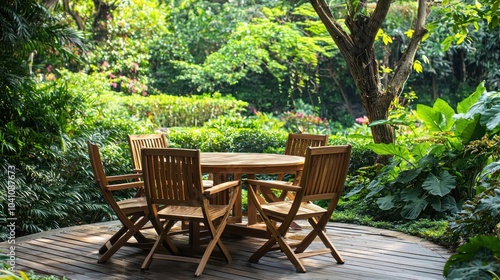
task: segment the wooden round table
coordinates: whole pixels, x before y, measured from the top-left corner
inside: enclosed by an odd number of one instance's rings
[[[222,153],[202,152],[200,160],[201,164],[202,172],[207,173],[245,174],[249,175],[254,174],[269,174],[303,170],[302,169],[304,164],[304,157],[279,154],[249,153]]]
[[[203,173],[210,173],[214,175],[214,184],[218,184],[225,180],[228,174],[232,174],[235,180],[241,180],[243,173],[249,178],[255,178],[255,174],[267,174],[290,173],[300,172],[303,168],[305,157],[277,154],[255,153],[230,153],[208,152],[202,152],[200,160],[201,168]],[[239,197],[235,204],[232,220],[234,224],[242,221],[242,215],[241,191]],[[257,212],[255,207],[249,200],[247,213],[248,221],[248,225],[252,225],[257,223]],[[248,234],[250,229],[244,233]]]

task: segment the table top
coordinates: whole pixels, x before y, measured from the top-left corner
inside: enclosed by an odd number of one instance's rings
[[[299,171],[303,168],[305,157],[278,154],[254,153],[222,153],[202,152],[200,160],[201,166],[203,172],[214,173],[271,173],[289,171]]]

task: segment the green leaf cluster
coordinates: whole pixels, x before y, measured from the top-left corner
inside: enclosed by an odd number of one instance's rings
[[[479,236],[471,238],[470,241],[464,244],[457,249],[457,253],[450,257],[444,267],[443,274],[447,279],[485,279],[483,280],[497,279],[500,274],[500,239],[496,236],[479,235]]]
[[[466,200],[475,197],[476,193],[482,191],[481,187],[477,185],[479,175],[485,165],[498,159],[499,151],[495,144],[500,126],[499,112],[500,92],[487,92],[482,83],[473,94],[458,104],[457,112],[441,99],[436,100],[433,106],[417,105],[415,112],[418,119],[420,128],[420,136],[406,143],[394,144],[373,144],[369,147],[379,155],[393,156],[391,161],[367,186],[360,185],[352,190],[346,197],[350,197],[364,190],[365,198],[371,200],[389,215],[399,216],[406,219],[414,219],[423,217],[438,218],[453,213],[457,213]]]

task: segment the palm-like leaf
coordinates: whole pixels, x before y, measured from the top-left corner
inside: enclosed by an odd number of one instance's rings
[[[60,23],[56,17],[52,16],[49,10],[35,0],[5,0],[0,2],[0,94],[0,98],[10,104],[9,100],[5,100],[7,89],[15,91],[20,90],[26,79],[30,77],[30,63],[33,59],[29,56],[35,53],[50,55],[56,55],[65,59],[76,58],[71,49],[76,48],[81,50],[85,50],[85,46],[82,39],[83,35],[79,32],[71,29]]]

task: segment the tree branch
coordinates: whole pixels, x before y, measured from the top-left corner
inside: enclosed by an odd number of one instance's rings
[[[79,14],[75,11],[72,10],[69,3],[69,0],[63,0],[63,6],[65,11],[70,14],[75,21],[77,26],[79,30],[84,31],[85,29],[85,27],[82,19]]]
[[[310,2],[331,36],[339,48],[340,49],[344,48],[349,49],[353,47],[353,44],[346,32],[342,28],[336,21],[327,3],[323,0],[310,0]]]
[[[372,15],[370,17],[367,30],[367,35],[370,36],[370,41],[373,42],[375,41],[375,38],[385,19],[389,10],[392,1],[390,0],[379,0]]]
[[[399,93],[404,85],[405,82],[408,78],[412,71],[413,62],[418,48],[421,41],[424,36],[428,31],[425,28],[425,23],[429,12],[427,7],[426,0],[418,0],[418,8],[417,19],[415,23],[414,32],[412,37],[407,48],[403,54],[401,58],[396,65],[393,76],[389,84],[389,90],[394,94]]]

